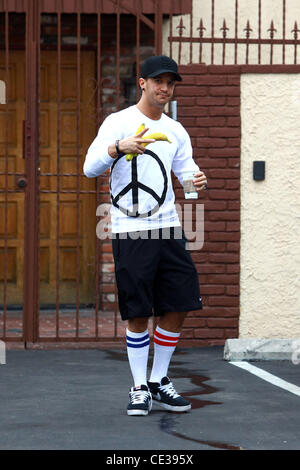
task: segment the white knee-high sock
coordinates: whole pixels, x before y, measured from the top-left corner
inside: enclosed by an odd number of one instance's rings
[[[150,378],[150,382],[160,382],[163,377],[167,376],[170,361],[175,349],[181,333],[169,332],[157,326],[155,330],[154,337],[154,356],[152,370]]]
[[[148,329],[141,333],[135,333],[130,331],[126,328],[127,355],[128,354],[129,363],[133,378],[135,387],[143,384],[147,385],[147,366],[149,350],[149,336]]]

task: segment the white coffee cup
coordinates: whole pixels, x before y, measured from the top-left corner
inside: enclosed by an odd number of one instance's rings
[[[196,172],[195,170],[183,170],[182,173],[183,181],[183,185],[185,197],[185,199],[197,199],[198,197],[198,193],[193,183],[194,177],[194,176]]]

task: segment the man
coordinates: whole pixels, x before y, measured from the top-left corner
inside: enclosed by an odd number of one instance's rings
[[[190,138],[181,124],[163,113],[165,105],[172,99],[176,81],[181,81],[176,62],[167,56],[153,56],[146,60],[142,67],[139,82],[142,92],[141,98],[136,105],[112,114],[105,119],[87,153],[83,171],[87,177],[96,177],[111,167],[110,184],[112,205],[111,214],[113,251],[120,313],[123,320],[128,320],[126,334],[128,358],[134,382],[129,394],[128,415],[147,415],[152,408],[152,398],[160,405],[170,411],[189,411],[192,405],[177,393],[167,374],[170,361],[178,341],[185,316],[188,311],[202,309],[197,271],[185,245],[186,241],[175,207],[171,176],[171,169],[182,183],[182,170],[194,170],[194,184],[198,192],[207,186],[206,177],[193,160]],[[151,376],[147,382],[147,368],[149,348],[148,320],[153,314],[159,318],[154,337],[154,355]]]

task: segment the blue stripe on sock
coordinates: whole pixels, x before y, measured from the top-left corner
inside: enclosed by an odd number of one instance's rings
[[[148,338],[148,341],[144,342],[140,344],[132,344],[127,341],[127,347],[136,348],[141,348],[145,346],[149,345],[150,342]]]
[[[146,335],[140,338],[131,338],[130,336],[126,335],[126,339],[129,341],[134,342],[141,342],[146,340],[149,339],[149,334],[146,334]]]

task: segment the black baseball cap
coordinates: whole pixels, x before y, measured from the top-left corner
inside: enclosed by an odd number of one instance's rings
[[[166,73],[172,73],[177,81],[182,81],[182,77],[178,73],[178,67],[176,62],[172,59],[170,57],[161,55],[162,56],[153,56],[147,59],[143,64],[141,68],[141,78],[153,78],[161,74]]]

